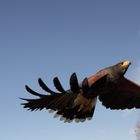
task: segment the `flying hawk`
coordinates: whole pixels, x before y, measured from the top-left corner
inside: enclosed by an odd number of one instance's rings
[[[61,115],[60,120],[64,120],[64,122],[72,122],[70,121],[75,120],[78,122],[82,122],[86,120],[90,120],[93,116],[96,104],[98,98],[106,108],[115,109],[125,109],[140,108],[140,86],[124,77],[124,75],[126,72],[128,68],[131,63],[130,61],[125,61],[121,62],[116,64],[116,65],[105,68],[96,73],[96,74],[84,79],[80,84],[75,73],[72,74],[70,78],[70,89],[66,90],[63,88],[57,76],[53,80],[54,85],[58,91],[57,93],[53,91],[43,82],[41,78],[37,79],[39,84],[42,89],[49,93],[48,95],[44,95],[36,92],[30,88],[26,84],[26,90],[33,95],[37,96],[39,98],[33,99],[28,99],[20,98],[26,101],[26,102],[21,104],[29,110],[33,111],[45,109],[52,110],[56,112],[55,116],[59,115],[60,117]]]

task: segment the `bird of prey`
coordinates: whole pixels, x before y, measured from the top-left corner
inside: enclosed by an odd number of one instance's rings
[[[54,85],[58,91],[57,93],[53,91],[43,82],[41,78],[38,79],[38,82],[41,88],[45,91],[50,93],[46,95],[38,93],[33,90],[26,85],[26,90],[33,95],[37,96],[39,98],[33,99],[28,99],[20,98],[26,101],[26,102],[21,104],[29,110],[33,111],[45,109],[52,110],[56,112],[55,116],[60,116],[60,120],[64,120],[64,122],[70,122],[74,120],[78,122],[82,122],[86,120],[90,120],[93,116],[97,100],[98,98],[106,108],[115,109],[125,109],[140,108],[140,86],[124,77],[124,75],[126,72],[128,68],[131,63],[130,61],[122,61],[124,62],[120,62],[115,65],[105,68],[97,72],[96,74],[86,78],[83,81],[79,83],[77,77],[75,73],[72,74],[70,78],[70,89],[66,90],[63,88],[57,76],[53,80]]]

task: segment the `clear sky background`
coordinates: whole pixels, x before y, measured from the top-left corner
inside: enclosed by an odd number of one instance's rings
[[[27,112],[20,104],[22,101],[17,98],[20,97],[33,98],[26,91],[24,86],[27,84],[37,91],[42,92],[42,91],[37,82],[37,80],[40,76],[51,88],[55,90],[52,83],[53,77],[58,76],[66,89],[69,88],[69,78],[73,71],[77,73],[79,80],[81,80],[88,76],[93,74],[104,67],[112,65],[123,60],[128,60],[132,61],[132,65],[128,70],[126,76],[140,84],[140,0],[37,0],[11,0],[1,0],[0,3],[0,84],[0,139],[3,140],[72,140],[106,140],[136,140],[133,130],[140,115],[140,110],[124,111],[112,111],[102,106],[100,102],[97,103],[95,114],[93,119],[84,123],[78,123],[65,124],[57,119],[54,119],[52,114],[49,114],[46,110],[35,112]]]

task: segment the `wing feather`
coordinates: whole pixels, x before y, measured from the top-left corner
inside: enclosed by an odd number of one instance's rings
[[[124,78],[122,78],[116,83],[108,85],[109,86],[109,90],[107,90],[100,95],[99,98],[103,105],[107,107],[107,108],[114,109],[125,109],[140,108],[140,86],[133,82],[123,77]]]
[[[64,92],[66,92],[60,82],[58,78],[59,77],[56,77],[53,79],[54,85],[58,91],[66,93]]]
[[[47,92],[49,92],[51,94],[57,94],[57,92],[52,91],[43,81],[40,77],[38,80],[38,82],[41,88]]]
[[[70,90],[71,88],[72,92],[77,93],[79,93],[80,89],[77,77],[76,73],[73,73],[70,78]]]
[[[38,93],[30,88],[29,86],[25,85],[26,90],[33,95],[41,97],[46,96],[44,95],[43,95],[39,93]]]

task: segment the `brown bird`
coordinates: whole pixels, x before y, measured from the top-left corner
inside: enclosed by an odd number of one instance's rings
[[[124,75],[126,72],[128,68],[131,63],[130,61],[124,61],[112,66],[108,67],[101,70],[94,75],[84,79],[81,83],[78,83],[77,77],[75,73],[72,74],[70,78],[70,89],[68,90],[64,90],[58,78],[56,76],[53,81],[54,85],[59,92],[55,92],[48,88],[48,86],[39,78],[38,82],[42,89],[51,94],[45,95],[38,93],[34,91],[26,85],[26,90],[30,93],[34,95],[40,97],[36,99],[28,99],[20,98],[27,101],[26,103],[22,103],[23,106],[29,110],[33,111],[45,109],[56,111],[56,113],[55,118],[59,115],[61,116],[60,120],[64,120],[64,122],[70,122],[75,119],[78,122],[82,122],[86,120],[86,119],[90,120],[93,116],[96,104],[97,98],[98,97],[99,99],[106,108],[115,109],[125,109],[140,108],[140,86],[129,80],[124,77]]]

